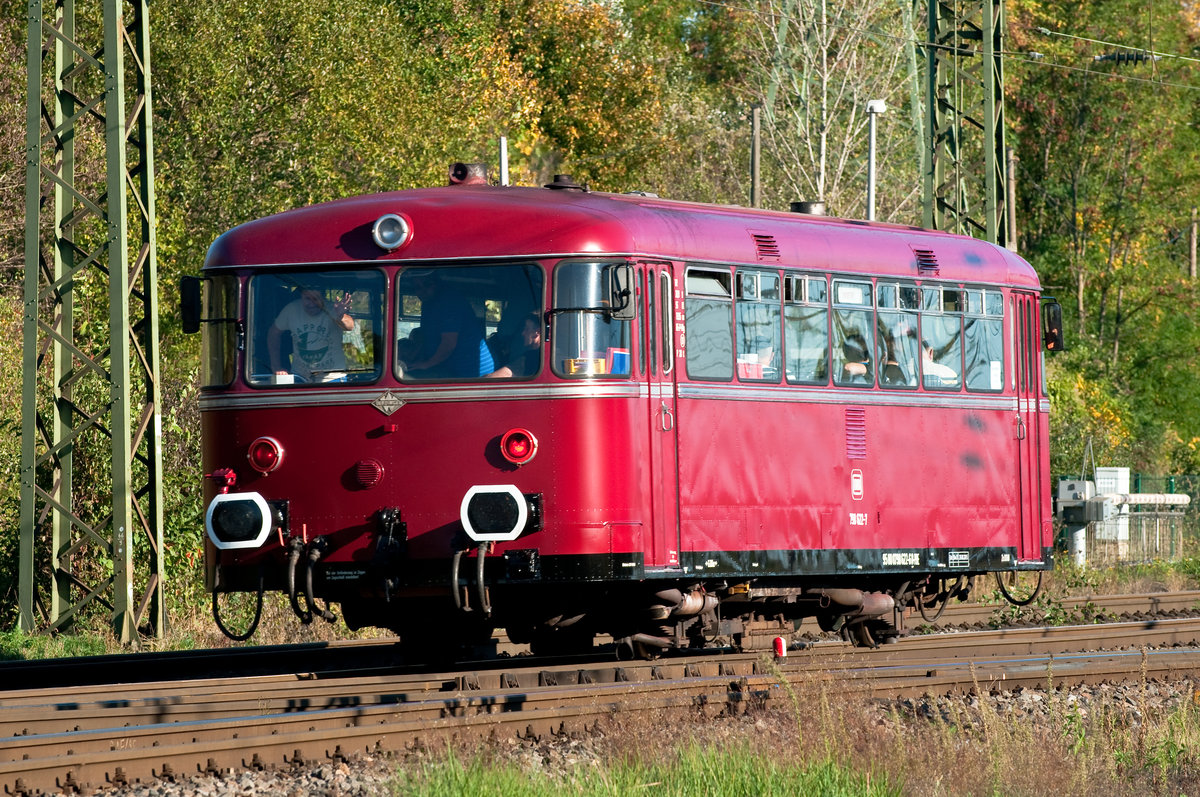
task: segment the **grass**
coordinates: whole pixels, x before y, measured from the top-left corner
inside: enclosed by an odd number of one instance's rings
[[[0,632],[0,659],[5,661],[94,656],[114,652],[109,640],[97,635],[29,635],[17,630]]]
[[[691,797],[695,795],[754,795],[788,797],[795,795],[825,795],[829,797],[898,797],[903,792],[885,778],[861,774],[830,760],[808,762],[782,761],[743,742],[729,748],[706,747],[695,743],[673,750],[656,760],[622,759],[603,765],[586,765],[552,776],[521,768],[513,763],[490,763],[479,757],[463,762],[454,753],[399,774],[394,786],[397,793],[414,796],[455,794],[463,797],[520,794],[532,797],[560,797],[564,794],[598,797],[609,795],[648,795],[654,797]]]

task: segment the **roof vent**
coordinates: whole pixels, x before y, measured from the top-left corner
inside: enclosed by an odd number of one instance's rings
[[[798,201],[789,203],[791,212],[817,216],[826,216],[826,210],[825,203],[822,201]]]
[[[940,275],[940,268],[935,253],[931,250],[915,249],[913,249],[917,262],[917,270],[919,275],[936,276]]]
[[[578,184],[573,181],[571,175],[565,174],[556,174],[552,182],[543,186],[546,188],[560,190],[569,190],[587,192],[588,190],[586,184]]]
[[[759,260],[779,260],[781,255],[779,246],[774,236],[768,233],[749,231],[755,243],[757,254]]]

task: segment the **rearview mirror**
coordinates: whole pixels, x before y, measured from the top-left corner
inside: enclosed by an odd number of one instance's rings
[[[627,321],[636,318],[636,304],[634,300],[633,281],[633,267],[628,264],[615,264],[607,268],[609,293],[610,316],[617,320]]]
[[[1046,350],[1053,351],[1061,351],[1065,350],[1062,319],[1062,309],[1061,304],[1051,297],[1044,297],[1041,312],[1043,343]]]
[[[202,308],[201,279],[193,276],[182,276],[180,282],[180,308],[182,328],[185,333],[191,334],[199,331],[202,319]]]

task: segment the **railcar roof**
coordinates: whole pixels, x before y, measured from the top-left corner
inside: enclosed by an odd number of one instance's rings
[[[898,225],[666,200],[648,196],[523,187],[453,186],[364,195],[293,210],[243,224],[223,234],[211,245],[204,267],[255,265],[290,267],[295,265],[509,257],[540,257],[585,254],[642,255],[686,261],[868,273],[890,272],[902,277],[927,276],[919,271],[919,260],[936,264],[939,278],[967,282],[1006,283],[1037,288],[1039,282],[1031,267],[1015,254],[981,240]],[[409,244],[394,252],[383,252],[371,239],[373,221],[387,213],[404,214],[414,230]]]

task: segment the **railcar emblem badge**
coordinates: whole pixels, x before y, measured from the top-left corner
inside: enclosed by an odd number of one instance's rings
[[[404,405],[405,401],[388,389],[371,403],[375,407],[385,415],[390,416]]]

